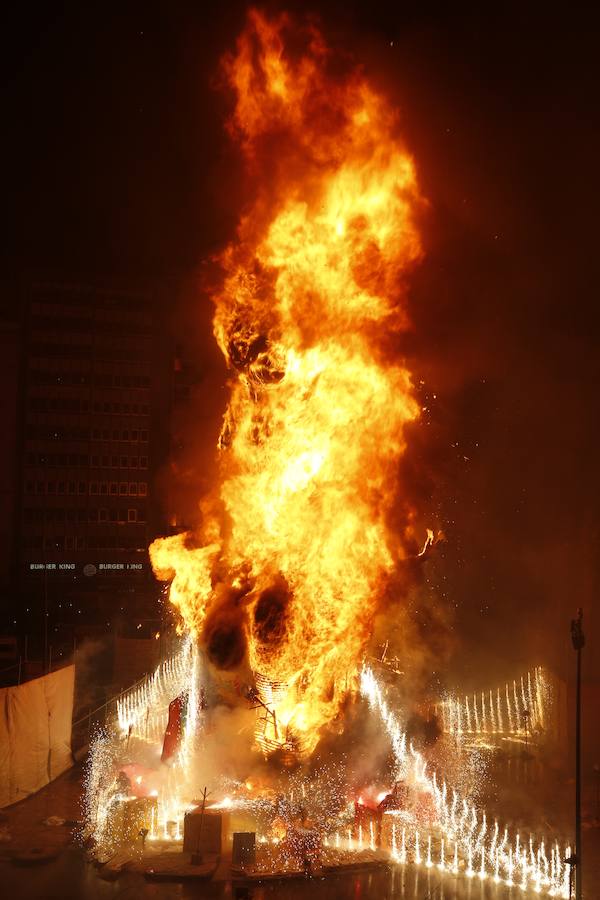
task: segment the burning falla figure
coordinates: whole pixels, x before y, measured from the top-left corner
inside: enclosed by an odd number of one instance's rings
[[[405,449],[405,426],[419,415],[409,373],[392,353],[393,336],[406,327],[402,278],[421,254],[412,214],[420,202],[412,162],[397,139],[395,113],[359,72],[330,73],[331,55],[315,28],[295,29],[294,41],[288,45],[290,22],[285,15],[271,21],[252,11],[235,53],[224,60],[223,70],[236,102],[229,126],[246,162],[252,199],[240,219],[236,238],[221,255],[222,284],[214,293],[214,333],[231,372],[229,401],[219,442],[220,476],[211,496],[202,498],[203,521],[198,533],[157,540],[150,549],[156,575],[170,582],[170,599],[217,669],[247,671],[259,712],[256,736],[265,753],[280,748],[307,755],[315,748],[322,727],[336,717],[348,692],[355,689],[357,672],[387,580],[400,561],[415,551],[414,516],[398,482],[398,463]]]

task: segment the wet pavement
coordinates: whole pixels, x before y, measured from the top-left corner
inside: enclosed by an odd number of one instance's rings
[[[25,900],[103,900],[107,898],[143,898],[147,900],[165,900],[204,897],[217,900],[271,900],[278,897],[287,900],[413,900],[516,900],[526,897],[519,887],[496,884],[490,876],[482,882],[477,875],[471,878],[439,872],[437,868],[393,865],[357,872],[246,885],[227,882],[152,883],[139,874],[124,873],[115,881],[106,881],[77,842],[77,821],[81,818],[80,804],[82,768],[78,765],[34,796],[0,813],[0,879],[3,896]],[[584,830],[585,900],[597,900],[600,871],[600,827],[589,827]]]
[[[515,900],[523,895],[517,887],[510,889],[489,879],[482,883],[477,876],[471,879],[460,876],[443,875],[434,869],[395,866],[374,871],[314,878],[302,878],[244,886],[230,883],[148,883],[142,876],[125,874],[116,881],[108,882],[101,879],[95,866],[86,861],[83,852],[71,846],[55,860],[45,865],[23,868],[0,863],[0,875],[5,896],[29,900],[103,900],[107,898],[135,898],[143,896],[145,900],[170,900],[203,897],[218,900],[268,900],[275,897],[290,900],[368,900],[489,900]]]

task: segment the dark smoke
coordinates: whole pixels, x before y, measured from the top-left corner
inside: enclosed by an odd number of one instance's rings
[[[241,666],[246,656],[247,645],[246,636],[246,611],[243,601],[246,591],[224,588],[218,601],[211,607],[204,624],[201,641],[206,650],[210,662],[218,669],[225,671],[230,671]]]
[[[264,647],[275,646],[286,636],[287,610],[290,597],[288,585],[284,579],[280,578],[273,585],[262,591],[255,605],[253,615],[253,629],[255,637]]]

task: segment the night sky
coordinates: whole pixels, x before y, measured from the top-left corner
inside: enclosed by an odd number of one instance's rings
[[[410,311],[415,328],[403,346],[429,412],[413,436],[408,462],[417,472],[423,507],[442,523],[447,540],[431,564],[437,604],[451,615],[449,627],[458,647],[450,666],[467,679],[481,665],[504,673],[508,666],[548,661],[564,671],[571,658],[568,624],[578,605],[584,605],[589,643],[600,634],[600,614],[592,610],[599,587],[598,364],[597,352],[598,206],[597,45],[593,24],[583,13],[546,13],[448,9],[440,16],[413,4],[370,4],[314,4],[329,43],[352,53],[401,108],[405,140],[415,158],[422,190],[430,204],[421,224],[427,257],[412,279]],[[160,280],[182,277],[192,284],[201,262],[232,236],[239,211],[240,160],[223,129],[230,99],[216,89],[217,60],[233,43],[244,21],[244,4],[175,3],[62,5],[13,14],[3,30],[3,205],[6,234],[1,246],[5,303],[12,304],[11,281],[24,271],[47,269],[53,272]],[[204,362],[207,413],[204,445],[211,448],[224,392],[214,393],[223,376],[209,335],[198,343]],[[195,322],[197,335],[209,327],[210,304],[188,289],[179,321]],[[600,664],[590,656],[588,674],[600,679]]]

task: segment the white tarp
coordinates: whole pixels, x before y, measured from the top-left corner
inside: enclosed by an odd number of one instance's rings
[[[21,685],[0,689],[0,807],[14,803],[43,787],[72,765],[71,746],[71,732],[75,667],[71,665]]]

